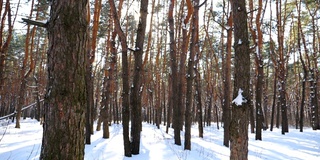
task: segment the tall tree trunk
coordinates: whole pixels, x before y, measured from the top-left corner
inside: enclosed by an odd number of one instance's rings
[[[30,25],[28,25],[27,30],[26,38],[25,43],[25,53],[23,62],[22,67],[20,73],[21,82],[20,85],[19,97],[18,104],[16,108],[17,113],[16,116],[16,124],[15,128],[20,128],[20,120],[22,113],[22,106],[24,105],[25,99],[25,94],[27,83],[27,79],[33,70],[34,66],[34,61],[32,57],[33,47],[33,43],[31,43],[30,45],[30,40],[34,41],[33,40],[35,33],[36,27],[33,27],[32,32],[30,29]],[[30,67],[28,71],[27,70],[27,64],[29,57],[30,55]],[[32,8],[31,10],[29,16],[30,17],[31,17],[33,13]],[[32,7],[34,6],[34,0],[33,0],[31,4]]]
[[[224,74],[223,73],[224,82],[223,80],[224,85],[223,89],[223,94],[224,98],[222,106],[223,112],[223,118],[224,136],[223,145],[227,147],[229,147],[230,137],[230,126],[231,112],[230,108],[231,104],[231,79],[231,64],[232,44],[232,35],[233,29],[232,31],[231,27],[227,29],[227,39],[226,58]],[[233,16],[234,15],[230,14],[228,20],[228,26],[230,26],[232,26],[233,22]]]
[[[131,134],[132,141],[131,148],[132,154],[139,154],[140,148],[140,134],[142,129],[141,104],[141,94],[143,89],[141,88],[143,87],[141,83],[142,65],[142,59],[144,44],[146,25],[147,20],[148,0],[141,0],[140,9],[140,15],[138,28],[134,53],[134,67],[133,84],[131,88],[131,94],[130,101],[132,109]]]
[[[199,44],[199,0],[194,0],[195,5],[193,10],[194,10],[192,17],[192,28],[191,33],[190,52],[190,59],[189,58],[188,67],[194,68],[195,74],[192,73],[190,74],[192,78],[190,79],[194,79],[193,76],[194,74],[196,81],[196,87],[195,85],[196,93],[196,100],[197,98],[196,105],[197,103],[196,109],[198,124],[199,137],[203,138],[203,119],[202,102],[201,95],[202,97],[201,86],[201,79],[199,69],[200,71],[199,62],[200,57]],[[193,64],[189,64],[190,60]]]
[[[263,114],[262,105],[263,93],[264,73],[263,54],[261,53],[263,49],[263,36],[261,28],[261,23],[263,19],[263,17],[261,17],[263,7],[262,4],[262,0],[258,0],[258,12],[256,16],[256,20],[257,36],[257,41],[254,39],[258,48],[257,48],[255,56],[255,62],[257,71],[256,92],[256,98],[255,102],[256,108],[256,135],[255,139],[258,140],[262,140],[262,131],[264,118]],[[252,36],[255,37],[256,37],[256,36]]]
[[[170,53],[171,73],[171,80],[172,78],[171,85],[171,101],[173,109],[173,118],[174,136],[174,140],[176,145],[181,145],[181,140],[180,133],[182,122],[180,121],[181,113],[181,109],[178,105],[177,97],[178,89],[178,85],[177,81],[174,81],[178,78],[177,73],[177,68],[176,47],[176,43],[174,37],[174,21],[173,14],[175,2],[175,0],[171,0],[169,7],[168,19],[169,25],[170,46]]]
[[[50,20],[47,27],[49,40],[49,49],[47,54],[48,60],[48,78],[47,91],[45,101],[45,121],[43,129],[43,135],[40,159],[63,159],[76,160],[84,158],[84,139],[86,95],[86,86],[85,82],[86,66],[87,37],[89,22],[87,18],[87,10],[88,0],[77,1],[71,0],[52,1],[51,7]]]
[[[277,106],[281,108],[281,133],[284,134],[289,131],[288,126],[287,108],[286,95],[286,80],[287,74],[286,63],[286,59],[284,51],[284,25],[285,27],[284,20],[286,19],[281,16],[286,16],[282,14],[282,0],[276,0],[276,6],[277,26],[277,37],[279,49],[278,48],[279,60],[279,64],[278,62],[279,70],[278,74],[279,84],[279,98],[280,106]],[[286,3],[284,6],[285,6],[286,9]],[[283,14],[286,14],[286,10],[285,13]]]
[[[122,118],[124,149],[124,154],[127,158],[132,156],[131,149],[131,143],[129,137],[129,127],[130,115],[130,111],[129,104],[130,106],[129,97],[129,71],[128,56],[127,51],[128,53],[127,41],[126,36],[122,30],[121,27],[120,22],[116,8],[114,2],[114,0],[108,0],[110,5],[110,7],[114,21],[115,29],[118,35],[119,35],[119,39],[121,43],[122,51],[121,50],[122,56],[122,85],[123,89],[122,94]]]
[[[319,49],[317,45],[318,44],[318,40],[316,37],[318,31],[316,30],[317,26],[317,14],[320,8],[319,6],[319,2],[314,2],[313,4],[311,0],[310,2],[306,3],[306,7],[308,11],[311,18],[312,28],[312,56],[310,60],[310,65],[309,69],[311,73],[310,86],[311,90],[310,94],[311,98],[311,103],[312,109],[311,107],[312,113],[312,126],[314,130],[320,129],[319,111],[318,90],[318,82],[319,78],[318,59]],[[306,49],[306,45],[304,45],[305,47]],[[303,38],[304,40],[304,35]]]
[[[11,8],[10,4],[11,6],[10,0],[6,0],[5,3],[5,5],[3,1],[0,2],[1,8],[0,13],[2,13],[2,15],[0,17],[1,18],[0,25],[1,26],[0,29],[0,53],[0,94],[2,94],[4,82],[5,76],[5,64],[7,56],[7,54],[12,37],[14,22],[15,21],[12,22]],[[6,29],[8,29],[5,33],[5,26],[9,27]],[[17,4],[18,7],[20,4],[20,0],[19,0]],[[5,22],[7,19],[7,23]]]
[[[88,48],[87,54],[88,58],[87,65],[86,79],[87,95],[87,100],[86,121],[86,144],[91,144],[91,134],[93,134],[93,120],[94,100],[94,84],[93,68],[93,63],[95,59],[95,55],[97,39],[99,25],[99,21],[101,8],[101,0],[95,0],[94,5],[93,25],[92,29],[91,44]],[[90,16],[90,12],[88,12],[88,16]],[[89,7],[88,10],[90,9]]]
[[[192,113],[191,109],[193,102],[192,85],[193,87],[193,69],[194,61],[195,49],[195,45],[193,44],[192,46],[192,44],[195,40],[194,34],[195,30],[193,28],[192,33],[192,40],[190,46],[190,53],[188,62],[187,79],[186,77],[187,82],[186,91],[186,100],[185,105],[186,103],[185,112],[185,134],[184,149],[187,150],[191,150],[191,133]],[[182,51],[181,56],[188,53],[186,53],[188,44],[187,31],[185,27],[184,27],[182,33],[183,31],[183,38]],[[184,25],[187,25],[193,11],[193,8],[191,0],[186,0],[188,10],[188,14],[184,21]],[[182,71],[185,69],[180,68],[180,73],[181,71],[180,78],[180,84],[179,89],[182,90],[183,84],[183,78],[181,77],[184,77]],[[181,63],[180,62],[180,67],[184,67],[185,66]]]
[[[308,76],[308,72],[307,67],[303,58],[301,48],[301,35],[302,31],[300,31],[301,27],[301,1],[296,1],[296,5],[298,14],[298,27],[299,25],[298,30],[297,37],[297,41],[299,56],[302,66],[303,72],[302,85],[301,98],[300,109],[299,124],[300,132],[303,132],[304,120],[304,110],[306,89],[306,80]]]
[[[248,34],[246,4],[246,0],[240,0],[236,1],[231,1],[233,19],[234,21],[234,47],[235,51],[234,76],[234,92],[233,97],[235,98],[233,102],[232,109],[232,117],[230,125],[230,159],[243,160],[248,159],[248,119],[250,100],[249,90],[250,84],[250,56]]]

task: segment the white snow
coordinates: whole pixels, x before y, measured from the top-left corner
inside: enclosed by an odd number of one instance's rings
[[[245,103],[248,101],[243,97],[242,92],[243,94],[243,90],[240,88],[238,91],[238,96],[231,102],[234,103],[238,106],[241,106],[243,104],[241,103]]]
[[[154,125],[143,123],[143,129],[141,136],[140,154],[129,158],[123,156],[122,124],[113,124],[110,128],[110,139],[102,139],[102,131],[95,132],[91,139],[92,145],[86,145],[85,152],[85,160],[101,160],[105,159],[120,160],[210,160],[214,160],[229,159],[230,149],[223,146],[223,129],[218,130],[213,122],[211,127],[204,127],[204,138],[198,138],[198,133],[197,124],[192,127],[191,151],[184,151],[183,146],[174,145],[173,132],[171,127],[168,134],[165,133],[165,126],[161,125],[161,129],[157,129]],[[290,129],[290,132],[282,136],[280,129],[275,128],[273,132],[269,131],[263,131],[262,134],[263,141],[255,141],[255,134],[249,134],[249,151],[248,160],[259,160],[276,159],[274,160],[289,159],[301,160],[308,159],[313,160],[320,159],[320,130],[314,131],[310,128],[305,128],[302,133],[295,129]],[[39,159],[41,149],[42,131],[42,126],[35,120],[28,119],[21,121],[21,129],[14,128],[14,123],[7,121],[0,121],[0,159],[7,160],[30,160]],[[182,144],[184,143],[184,132],[181,132]]]

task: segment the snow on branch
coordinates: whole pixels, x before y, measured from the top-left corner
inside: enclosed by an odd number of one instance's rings
[[[240,88],[238,92],[238,96],[231,102],[234,103],[238,106],[241,106],[243,104],[241,103],[245,103],[248,101],[243,97],[242,92],[243,94],[243,90]]]

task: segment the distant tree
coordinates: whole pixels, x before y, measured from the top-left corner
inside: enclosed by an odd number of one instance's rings
[[[237,0],[239,1],[232,0],[231,5],[233,18],[234,38],[234,48],[235,52],[234,63],[234,95],[233,93],[234,100],[232,106],[232,114],[230,126],[230,160],[244,160],[248,159],[248,114],[250,102],[249,88],[250,86],[250,56],[248,34],[247,20],[246,1],[244,0]]]
[[[87,91],[86,89],[87,96],[87,100],[86,119],[86,144],[91,144],[91,134],[93,134],[93,121],[94,113],[93,115],[94,109],[94,84],[93,67],[93,63],[95,60],[96,49],[97,47],[98,33],[100,18],[101,6],[102,0],[95,0],[94,3],[94,7],[93,24],[92,29],[91,38],[88,45],[87,53],[86,53],[88,60],[86,66],[87,66],[86,73],[86,83]],[[90,35],[88,35],[88,38],[90,38]]]
[[[7,57],[9,46],[11,42],[12,38],[14,24],[16,17],[16,13],[13,17],[12,15],[11,4],[10,0],[6,0],[4,3],[4,1],[0,1],[1,10],[0,11],[0,19],[1,17],[0,26],[0,51],[0,95],[4,84],[5,76],[5,68]],[[18,6],[20,5],[20,1],[19,0],[17,4]],[[18,12],[18,8],[16,12],[17,13]]]
[[[25,101],[26,93],[25,95],[27,84],[27,79],[33,71],[35,66],[33,58],[33,47],[34,39],[36,28],[36,26],[33,27],[32,30],[30,24],[28,24],[25,43],[24,57],[20,72],[20,78],[21,82],[20,84],[19,99],[18,104],[16,108],[17,113],[16,116],[16,124],[15,128],[20,128],[20,120],[22,113],[22,106],[24,105]],[[30,18],[33,16],[33,9],[30,9],[29,19]],[[31,7],[34,7],[34,0],[32,0]],[[30,65],[28,70],[28,63],[30,60]],[[39,14],[37,12],[36,15],[36,20]],[[31,45],[30,43],[31,41]]]
[[[50,20],[47,24],[47,28],[49,40],[49,49],[47,53],[48,59],[47,67],[48,69],[48,78],[47,89],[44,108],[45,114],[45,120],[43,128],[43,135],[40,159],[64,159],[75,160],[84,158],[85,122],[86,98],[86,86],[85,82],[86,66],[86,55],[88,40],[88,28],[89,20],[87,16],[89,2],[85,0],[76,1],[72,0],[63,0],[57,1],[53,0],[51,4]]]
[[[301,34],[303,32],[299,29],[301,29],[301,1],[296,1],[296,6],[298,14],[297,21],[298,19],[298,24],[297,43],[298,50],[299,54],[299,58],[302,66],[303,71],[303,75],[301,97],[300,109],[299,120],[299,124],[300,132],[303,132],[304,120],[304,111],[306,95],[306,80],[308,76],[308,69],[302,54]],[[305,55],[308,56],[308,54]]]

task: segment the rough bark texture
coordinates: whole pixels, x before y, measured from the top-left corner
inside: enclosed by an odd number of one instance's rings
[[[85,63],[86,59],[87,43],[87,29],[88,25],[87,16],[87,10],[88,0],[77,1],[73,0],[61,0],[59,1],[52,1],[50,17],[50,21],[48,26],[49,48],[47,55],[48,59],[48,82],[44,108],[45,112],[45,121],[43,129],[43,138],[40,159],[66,159],[71,160],[84,158],[84,134],[85,120],[86,94],[85,79],[86,67]]]
[[[250,102],[249,88],[250,84],[250,61],[249,46],[248,35],[247,18],[246,5],[245,0],[240,0],[236,1],[234,0],[231,2],[232,6],[232,11],[234,23],[234,47],[235,51],[234,66],[234,92],[233,97],[236,98],[239,94],[239,90],[243,91],[242,95],[245,100],[241,105],[237,105],[233,102],[232,109],[232,117],[230,125],[230,159],[235,160],[244,160],[248,159],[248,114]]]

